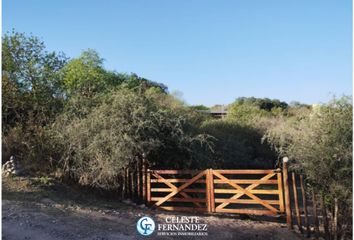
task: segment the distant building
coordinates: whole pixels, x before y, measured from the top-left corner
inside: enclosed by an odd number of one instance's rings
[[[210,115],[214,118],[217,119],[221,119],[226,117],[228,113],[228,110],[226,106],[222,105],[216,105],[212,107],[211,106],[210,110],[199,110],[199,112],[202,112]]]
[[[209,113],[214,117],[212,118],[220,119],[226,117],[228,112],[227,110],[210,110]]]

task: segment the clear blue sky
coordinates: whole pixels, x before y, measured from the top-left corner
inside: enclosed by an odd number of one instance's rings
[[[295,100],[307,103],[324,102],[331,98],[331,93],[339,96],[343,94],[352,94],[352,0],[298,0],[294,1],[282,0],[275,1],[269,0],[242,1],[230,0],[178,0],[173,1],[159,0],[49,0],[3,0],[3,33],[13,28],[21,32],[32,33],[42,39],[50,50],[63,51],[68,57],[77,57],[83,49],[95,48],[105,60],[105,66],[109,69],[127,73],[134,72],[146,78],[166,84],[171,91],[176,90],[181,91],[185,100],[190,104],[226,104],[241,96],[250,96],[276,98],[287,101]]]

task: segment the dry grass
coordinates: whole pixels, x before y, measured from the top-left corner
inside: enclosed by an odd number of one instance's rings
[[[71,206],[88,207],[92,209],[127,209],[131,207],[121,203],[118,199],[113,196],[108,197],[98,193],[90,189],[86,189],[76,185],[70,185],[64,184],[52,178],[42,177],[43,178],[17,177],[7,177],[2,179],[2,199],[15,201],[24,203],[34,203],[42,201],[44,199],[49,199],[54,202],[66,206]]]

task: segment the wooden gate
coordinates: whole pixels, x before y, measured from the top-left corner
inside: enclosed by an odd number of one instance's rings
[[[205,170],[200,171],[186,170],[148,170],[147,175],[147,200],[149,204],[154,203],[153,207],[166,210],[187,211],[197,211],[206,212],[208,207],[207,201],[208,197],[206,185],[207,176],[206,175],[207,171]]]
[[[148,170],[147,175],[147,200],[153,207],[166,210],[188,211],[215,212],[220,212],[244,214],[265,215],[274,215],[284,213],[284,209],[282,175],[280,169],[272,170],[218,170],[208,169],[195,171],[189,170]]]

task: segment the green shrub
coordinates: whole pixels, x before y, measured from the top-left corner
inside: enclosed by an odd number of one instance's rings
[[[351,223],[352,201],[352,104],[350,98],[344,97],[332,101],[327,104],[313,106],[311,111],[302,111],[298,116],[294,116],[290,118],[281,118],[277,119],[277,123],[270,127],[264,137],[274,146],[280,156],[288,156],[293,162],[291,165],[294,170],[304,172],[308,181],[314,189],[323,195],[326,200],[327,208],[332,209],[335,197],[339,200],[340,214],[339,224],[343,226]]]
[[[201,127],[201,131],[216,138],[214,147],[215,153],[214,158],[216,159],[215,163],[217,168],[275,168],[276,158],[275,152],[271,150],[269,145],[266,143],[262,143],[262,131],[251,126],[243,125],[235,121],[215,120],[204,122]]]
[[[9,161],[10,156],[14,156],[16,160],[18,160],[24,170],[28,173],[34,175],[38,172],[49,172],[56,165],[56,161],[54,160],[57,156],[58,151],[53,144],[52,137],[48,134],[49,132],[43,127],[35,125],[30,125],[25,127],[19,126],[14,127],[10,129],[6,135],[2,139],[2,152],[3,162]]]
[[[74,108],[68,107],[69,113],[65,112],[58,118],[54,126],[57,142],[62,144],[63,154],[61,158],[61,164],[68,175],[78,180],[80,184],[107,189],[116,188],[119,184],[117,176],[122,173],[122,168],[129,165],[134,165],[136,161],[145,152],[151,164],[160,167],[187,167],[191,165],[194,153],[193,149],[209,142],[206,135],[199,135],[194,132],[187,115],[177,113],[167,106],[163,107],[151,98],[137,92],[123,88],[98,97],[96,105],[82,109],[75,115]],[[86,114],[81,113],[86,110]]]

